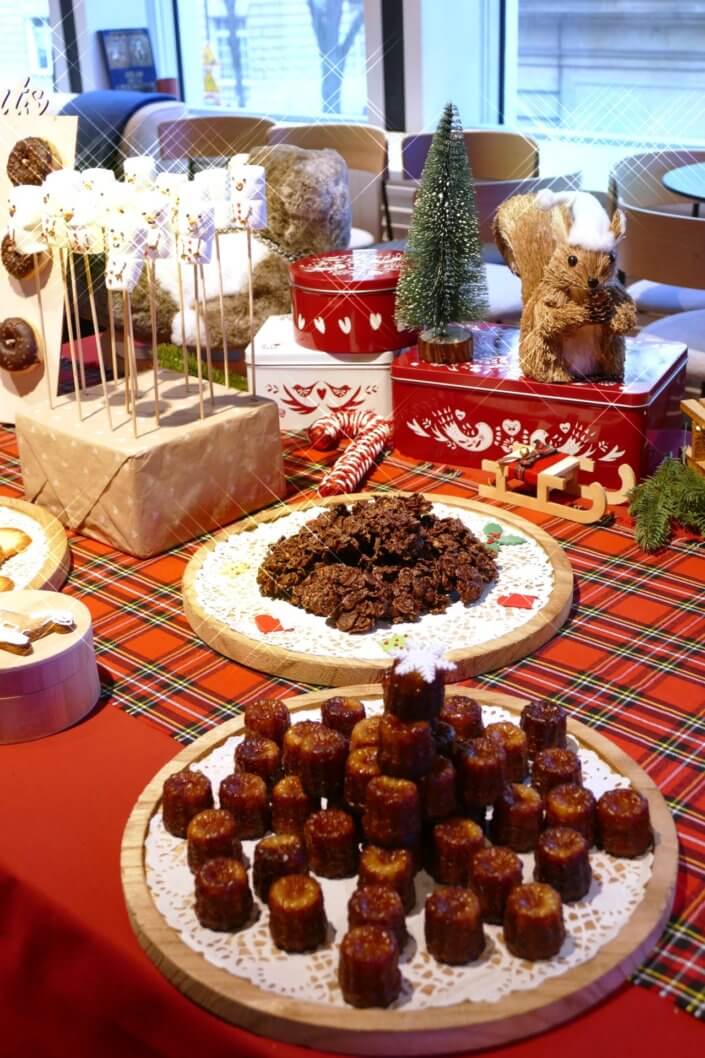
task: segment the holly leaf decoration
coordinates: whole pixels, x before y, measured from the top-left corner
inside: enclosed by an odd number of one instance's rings
[[[490,537],[496,535],[502,536],[503,531],[502,526],[497,523],[487,523],[484,528],[484,532],[486,536]]]
[[[506,546],[519,545],[526,542],[524,538],[514,534],[509,533],[505,533],[502,527],[499,523],[487,523],[484,527],[484,533],[486,537],[486,545],[495,555],[498,554],[500,546]]]
[[[526,542],[524,538],[516,535],[508,534],[503,534],[499,541],[500,545],[520,545]]]

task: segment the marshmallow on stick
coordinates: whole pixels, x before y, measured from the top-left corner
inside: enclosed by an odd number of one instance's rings
[[[247,164],[242,160],[242,155],[237,155],[229,162],[231,217],[231,222],[237,227],[245,227],[255,231],[265,228],[267,223],[266,174],[264,166]]]
[[[11,188],[8,200],[9,214],[8,233],[14,241],[16,248],[20,253],[31,254],[46,252],[49,247],[42,228],[42,216],[43,192],[41,187],[33,185],[20,185]]]
[[[210,263],[215,235],[215,216],[214,207],[197,194],[182,197],[178,214],[176,227],[178,256],[183,263],[195,265]]]
[[[125,158],[123,164],[124,184],[131,185],[137,190],[151,190],[154,186],[156,178],[156,161],[152,155],[142,155]]]

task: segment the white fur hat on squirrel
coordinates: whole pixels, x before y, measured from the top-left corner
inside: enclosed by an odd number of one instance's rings
[[[547,210],[562,204],[569,205],[572,213],[572,225],[568,233],[568,243],[588,250],[608,252],[614,249],[616,242],[615,235],[610,226],[610,220],[605,210],[596,198],[587,192],[571,191],[555,193],[548,189],[544,189],[536,194],[536,204],[540,209]]]

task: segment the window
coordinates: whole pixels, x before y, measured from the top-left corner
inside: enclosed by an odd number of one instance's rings
[[[317,118],[367,121],[367,81],[364,18],[364,0],[179,0],[178,8],[186,100],[190,107],[213,107],[290,120]]]
[[[49,18],[49,0],[25,0],[19,3],[0,3],[0,79],[6,87],[30,77],[34,88],[41,88],[50,92],[54,86],[53,56]]]
[[[705,141],[703,115],[705,80],[705,2],[701,0],[506,0],[510,17],[514,12],[516,49],[513,92],[508,92],[506,121],[541,140],[541,154],[553,172],[583,166],[583,186],[605,189],[610,166],[626,154],[669,146],[702,146]]]

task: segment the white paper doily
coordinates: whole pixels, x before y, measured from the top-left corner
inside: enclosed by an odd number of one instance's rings
[[[325,511],[322,506],[286,514],[272,523],[261,523],[256,529],[240,532],[220,541],[206,556],[195,578],[194,587],[198,604],[207,615],[218,620],[230,629],[257,641],[295,652],[378,661],[389,657],[381,644],[391,633],[409,636],[416,643],[442,642],[448,652],[493,641],[526,623],[547,603],[554,585],[553,569],[545,550],[533,539],[525,537],[525,543],[500,547],[497,559],[498,577],[474,604],[453,603],[442,614],[426,614],[416,622],[383,627],[367,634],[353,635],[328,626],[324,617],[311,614],[285,601],[262,596],[256,581],[257,571],[272,543],[295,534],[304,525]],[[435,502],[431,507],[435,516],[457,518],[481,540],[485,540],[484,527],[494,521],[513,536],[525,536],[517,527],[502,520],[501,511],[484,514]],[[498,599],[507,594],[531,595],[536,599],[531,609],[510,608],[499,604]],[[277,618],[284,629],[273,634],[260,631],[254,618],[264,614]]]
[[[48,541],[42,526],[32,517],[13,508],[0,505],[0,528],[13,528],[24,532],[32,539],[29,547],[0,565],[0,575],[11,579],[16,590],[25,589],[39,573],[48,557]]]
[[[633,860],[616,859],[594,848],[590,854],[593,876],[592,888],[584,900],[563,906],[567,936],[558,958],[532,963],[517,959],[506,950],[500,926],[485,926],[486,947],[481,959],[465,967],[442,966],[426,953],[423,935],[423,909],[425,898],[435,885],[423,871],[416,878],[417,905],[407,919],[410,938],[401,957],[403,991],[393,1007],[414,1010],[450,1005],[469,1000],[495,1002],[514,991],[526,991],[585,962],[621,930],[641,900],[651,873],[652,853]],[[347,928],[347,902],[357,883],[357,878],[338,880],[320,879],[330,928],[327,946],[308,955],[289,955],[274,948],[269,935],[266,909],[255,899],[257,919],[237,934],[218,933],[200,927],[193,910],[193,877],[186,863],[186,842],[166,833],[159,812],[152,817],[145,845],[146,879],[158,910],[187,946],[202,954],[207,961],[268,991],[299,1000],[343,1007],[344,1003],[337,984],[338,946]],[[591,750],[574,745],[580,756],[584,783],[598,798],[605,790],[630,783]],[[232,771],[234,749],[243,736],[232,737],[195,765],[209,777],[216,793],[221,779]],[[516,719],[516,715],[500,707],[482,706],[485,723]],[[533,853],[522,855],[525,882],[533,879]],[[320,719],[320,709],[297,712],[295,720]],[[255,841],[242,843],[248,861],[251,865]],[[381,711],[381,702],[366,702],[368,716]]]

